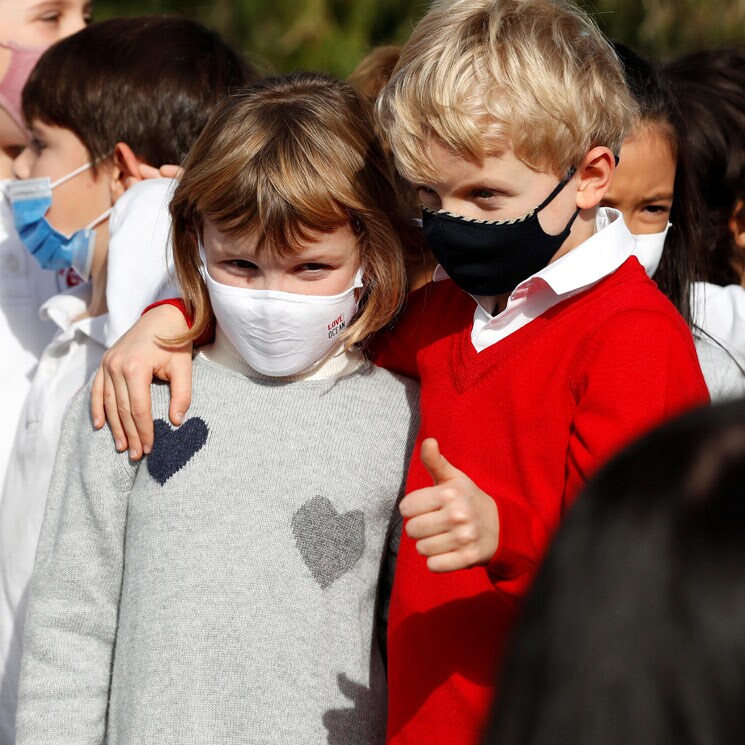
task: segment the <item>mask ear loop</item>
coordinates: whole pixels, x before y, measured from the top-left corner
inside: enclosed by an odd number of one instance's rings
[[[547,206],[564,188],[569,182],[576,172],[576,168],[572,166],[565,176],[548,196],[535,210],[535,212],[539,212]]]
[[[75,170],[52,183],[51,182],[50,188],[53,189],[60,185],[61,185],[74,178],[84,172],[92,168],[93,164],[94,163],[90,162],[80,167]]]
[[[106,210],[98,217],[95,219],[85,227],[85,230],[89,230],[93,229],[102,223],[109,218],[113,211],[113,207],[111,207]]]

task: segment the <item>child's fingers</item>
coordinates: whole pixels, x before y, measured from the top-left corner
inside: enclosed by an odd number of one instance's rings
[[[436,573],[444,573],[461,570],[473,566],[474,562],[469,560],[469,553],[466,551],[451,551],[451,552],[430,556],[426,562],[429,570]]]
[[[443,533],[416,541],[416,549],[419,554],[426,557],[431,557],[445,554],[456,551],[459,547],[455,538],[451,533]]]
[[[170,382],[171,396],[169,411],[169,416],[173,424],[178,426],[182,423],[186,412],[191,405],[192,385],[192,362],[190,348],[188,353],[179,354],[170,361],[166,375],[166,379]]]
[[[124,388],[127,397],[128,407],[124,414],[123,420],[130,440],[130,457],[136,460],[143,454],[149,454],[152,450],[154,435],[152,411],[151,390],[152,375],[151,371],[140,367],[124,373]],[[127,422],[132,422],[128,427]]]
[[[126,440],[131,460],[138,460],[142,453],[142,446],[137,428],[132,417],[131,410],[131,405],[129,393],[130,386],[126,378],[121,374],[112,376],[112,381],[115,393],[117,411]]]
[[[420,452],[421,461],[430,474],[435,485],[443,484],[447,482],[460,477],[462,472],[452,466],[446,458],[440,452],[438,441],[433,438],[428,438],[423,441]]]
[[[409,519],[419,515],[435,511],[441,507],[441,500],[439,499],[437,487],[427,487],[409,493],[404,497],[399,506],[401,514],[404,518]]]
[[[182,167],[175,165],[162,165],[159,170],[159,176],[166,178],[179,179],[183,176],[184,170]]]
[[[122,422],[121,421],[117,405],[117,398],[114,384],[108,371],[104,366],[101,370],[104,379],[103,388],[103,402],[106,418],[117,450],[122,451],[126,448],[128,443]]]
[[[105,424],[105,413],[103,391],[104,393],[104,375],[103,371],[100,367],[97,371],[92,385],[90,405],[92,422],[95,429],[100,429]]]
[[[440,509],[421,514],[409,519],[406,523],[405,530],[408,536],[415,540],[426,538],[448,532],[450,522],[446,513],[444,510]]]

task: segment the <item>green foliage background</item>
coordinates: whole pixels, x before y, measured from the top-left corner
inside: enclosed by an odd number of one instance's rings
[[[116,16],[149,13],[181,13],[198,19],[217,30],[266,69],[282,72],[297,69],[323,70],[345,77],[373,46],[384,43],[402,43],[408,36],[412,27],[426,10],[428,0],[211,0],[95,0],[94,15],[97,20]],[[608,36],[660,57],[734,40],[745,41],[745,0],[580,0],[580,4],[590,11]]]

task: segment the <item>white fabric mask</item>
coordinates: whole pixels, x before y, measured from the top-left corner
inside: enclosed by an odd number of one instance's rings
[[[636,245],[634,253],[650,278],[652,278],[660,263],[666,237],[669,230],[672,225],[669,221],[666,227],[662,232],[651,234],[634,234]]]
[[[206,283],[216,321],[228,340],[252,368],[265,375],[276,377],[295,375],[309,370],[340,345],[339,334],[348,326],[357,310],[355,290],[363,287],[362,270],[358,270],[352,287],[343,293],[332,296],[318,296],[230,286],[218,282],[211,277],[207,268],[204,254],[200,247]]]

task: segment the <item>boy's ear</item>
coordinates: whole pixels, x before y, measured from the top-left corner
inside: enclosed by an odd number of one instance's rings
[[[128,189],[135,183],[142,180],[140,169],[143,162],[132,150],[125,142],[120,142],[116,144],[113,155],[114,165],[111,174],[111,182],[112,202],[114,202]]]
[[[582,209],[590,209],[596,207],[601,201],[610,185],[615,168],[615,157],[612,151],[606,147],[599,146],[591,149],[584,158],[578,169],[578,174],[580,178],[580,182],[577,193],[577,208]]]

